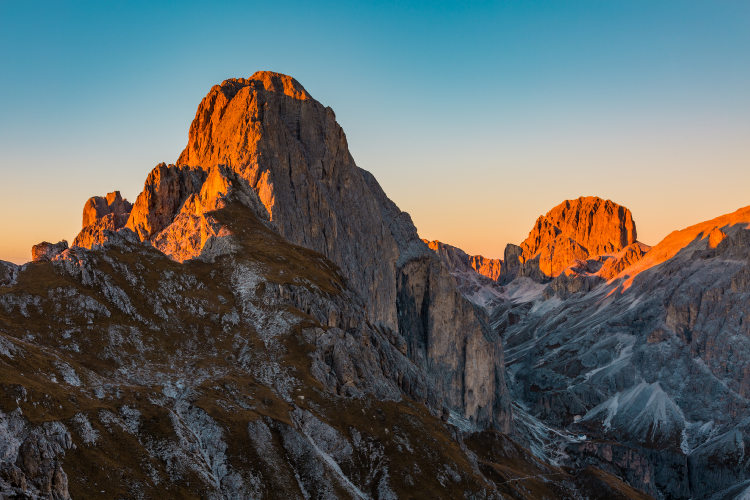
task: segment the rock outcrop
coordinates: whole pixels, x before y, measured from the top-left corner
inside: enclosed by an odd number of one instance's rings
[[[576,261],[586,260],[603,255],[614,255],[635,242],[637,237],[635,224],[629,210],[611,201],[595,197],[581,197],[575,200],[568,200],[549,211],[546,215],[539,217],[528,236],[519,246],[509,245],[505,252],[505,268],[501,280],[506,283],[519,276],[528,276],[539,281],[554,278]]]
[[[493,259],[478,255],[469,255],[460,248],[435,240],[431,241],[423,240],[431,250],[437,254],[448,268],[454,271],[467,271],[472,270],[481,275],[494,281],[498,281],[501,275],[503,264],[502,259]]]
[[[122,197],[119,191],[108,193],[105,197],[96,196],[89,199],[84,206],[82,220],[82,229],[94,223],[98,220],[110,214],[114,214],[115,223],[118,227],[122,227],[126,222],[133,205]]]
[[[0,286],[9,286],[15,284],[18,274],[19,270],[19,266],[10,262],[4,261],[0,261]]]
[[[121,197],[120,191],[114,191],[105,197],[97,196],[91,198],[84,204],[82,219],[82,229],[73,241],[73,246],[91,248],[95,245],[100,244],[105,240],[105,232],[113,232],[125,227],[133,205]]]
[[[610,201],[595,197],[581,197],[575,200],[567,200],[539,218],[526,239],[520,245],[508,244],[504,252],[504,259],[487,259],[481,256],[469,256],[462,249],[437,241],[425,242],[441,259],[457,280],[461,292],[472,302],[483,307],[488,307],[507,297],[501,286],[521,277],[529,278],[540,283],[550,283],[545,296],[557,295],[564,298],[575,294],[589,292],[597,286],[616,277],[620,272],[643,257],[651,247],[635,240],[636,227],[629,210]],[[713,238],[718,241],[719,236],[715,234]]]
[[[187,199],[200,192],[202,186],[207,176],[207,172],[202,169],[183,166],[167,165],[161,162],[149,174],[145,182],[144,189],[138,196],[125,226],[133,231],[143,240],[148,240],[161,231],[171,223]]]
[[[57,243],[42,242],[33,246],[31,250],[32,260],[34,262],[46,261],[51,260],[55,257],[60,254],[68,248],[68,242],[64,240]]]

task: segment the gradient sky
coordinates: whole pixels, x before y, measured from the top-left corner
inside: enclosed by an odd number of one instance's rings
[[[538,216],[563,200],[589,194],[609,198],[632,209],[641,240],[653,245],[669,232],[750,204],[750,1],[644,1],[370,2],[366,3],[282,2],[43,2],[0,0],[0,260],[29,261],[31,245],[42,240],[72,239],[80,228],[82,206],[88,197],[117,189],[134,202],[150,169],[160,161],[174,162],[187,141],[188,128],[199,102],[214,83],[266,69],[294,75],[317,100],[334,108],[358,165],[374,173],[388,195],[411,216],[423,237],[441,240],[489,257],[501,257],[506,243],[522,241]]]

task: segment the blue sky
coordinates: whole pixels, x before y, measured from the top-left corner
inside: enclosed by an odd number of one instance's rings
[[[212,85],[232,76],[248,76],[262,68],[295,76],[315,98],[336,110],[358,165],[373,172],[396,204],[410,212],[423,238],[439,239],[491,257],[501,256],[506,242],[521,242],[537,216],[566,198],[597,194],[630,207],[644,242],[654,244],[670,231],[750,204],[750,2],[635,1],[310,3],[306,2],[15,2],[0,0],[0,170],[1,260],[27,261],[30,245],[41,240],[72,239],[79,228],[83,203],[90,196],[118,189],[134,201],[149,170],[159,161],[174,162],[184,145],[198,103]]]

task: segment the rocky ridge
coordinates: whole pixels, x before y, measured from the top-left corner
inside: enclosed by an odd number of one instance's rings
[[[563,255],[570,255],[570,261],[557,261],[563,270],[551,282],[546,275],[518,276],[504,285],[488,282],[484,291],[473,291],[468,297],[491,293],[495,299],[484,304],[492,326],[504,342],[510,389],[514,397],[517,438],[540,456],[574,467],[594,465],[625,479],[630,484],[658,498],[738,498],[750,491],[750,464],[745,457],[750,412],[747,375],[750,362],[750,332],[747,321],[750,290],[750,206],[673,233],[653,248],[628,240],[635,239],[635,227],[630,228],[631,216],[610,218],[609,238],[599,239],[599,250],[620,251],[601,258],[579,258],[565,243]],[[585,227],[548,232],[538,230],[550,225],[543,220],[534,226],[527,243],[543,234],[554,235],[553,241],[572,241],[589,232],[594,216],[577,211],[574,218]],[[549,248],[544,244],[533,243],[526,248]],[[601,203],[589,203],[592,211]],[[611,213],[630,213],[612,209]]]
[[[122,198],[119,191],[114,191],[105,197],[95,196],[89,199],[84,205],[82,219],[82,229],[73,241],[73,246],[81,246],[89,248],[104,241],[105,237],[104,231],[116,231],[124,227],[132,209],[132,204]]]

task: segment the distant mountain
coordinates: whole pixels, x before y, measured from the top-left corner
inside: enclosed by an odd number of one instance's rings
[[[750,461],[744,453],[750,443],[750,285],[750,207],[674,232],[652,249],[636,241],[635,225],[628,209],[596,198],[582,198],[565,202],[538,220],[527,239],[519,247],[509,246],[502,268],[519,270],[505,274],[504,285],[485,281],[466,296],[486,309],[491,324],[504,343],[509,382],[515,405],[515,430],[517,437],[540,456],[576,467],[593,465],[625,479],[629,484],[658,498],[739,498],[750,493]],[[467,269],[443,257],[443,262],[466,280]],[[493,296],[493,301],[476,301],[476,297]]]

